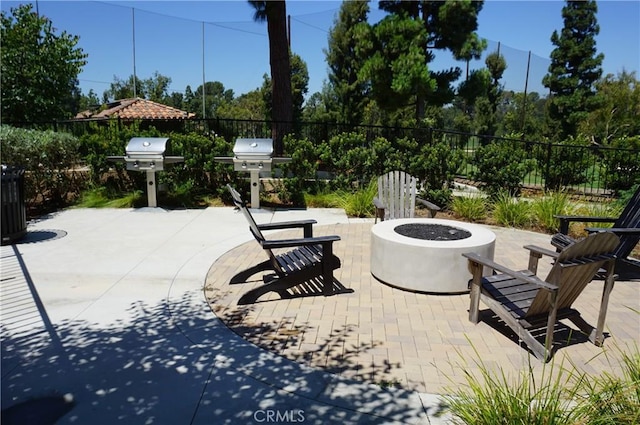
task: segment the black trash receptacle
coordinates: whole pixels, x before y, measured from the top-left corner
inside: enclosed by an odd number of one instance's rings
[[[4,245],[14,243],[26,235],[27,230],[25,197],[24,184],[24,168],[18,167],[14,167],[2,165],[1,186],[0,190],[1,206],[1,244]]]

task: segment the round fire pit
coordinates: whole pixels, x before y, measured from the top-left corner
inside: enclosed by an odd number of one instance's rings
[[[485,257],[493,259],[495,243],[495,234],[486,228],[475,224],[439,219],[423,219],[416,218],[385,221],[374,225],[371,232],[371,272],[378,280],[395,287],[418,292],[454,294],[468,292],[468,282],[471,276],[467,268],[467,260],[460,254],[468,252],[475,252]]]

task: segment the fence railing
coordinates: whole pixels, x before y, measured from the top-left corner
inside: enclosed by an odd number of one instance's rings
[[[491,142],[505,144],[514,149],[522,149],[528,158],[536,161],[536,168],[524,178],[523,184],[527,187],[544,189],[563,187],[586,193],[599,194],[608,194],[620,187],[629,187],[640,178],[640,150],[620,149],[596,145],[571,145],[521,139],[512,139],[474,134],[442,129],[395,127],[367,125],[356,125],[322,122],[296,122],[289,125],[297,137],[307,139],[315,145],[325,143],[341,133],[352,132],[362,134],[369,143],[381,136],[393,143],[402,138],[411,138],[422,144],[431,144],[435,141],[444,141],[453,149],[463,150],[466,160],[458,173],[460,178],[471,179],[474,171],[473,157],[476,150]],[[139,121],[140,129],[154,127],[163,132],[195,133],[211,137],[221,136],[231,143],[238,137],[271,137],[272,121],[214,118],[212,119],[154,120]],[[79,121],[75,120],[44,123],[18,123],[13,125],[26,127],[68,132],[77,136],[93,133],[99,126],[103,132],[105,128],[119,129],[132,122],[116,119],[104,121]],[[574,179],[567,179],[563,174],[574,175]]]

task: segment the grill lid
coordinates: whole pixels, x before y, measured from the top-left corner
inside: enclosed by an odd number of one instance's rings
[[[236,140],[233,150],[235,156],[239,159],[269,159],[273,152],[273,143],[271,138],[240,138]]]
[[[126,151],[127,155],[163,155],[166,149],[166,145],[169,138],[138,137],[133,137],[126,146]]]

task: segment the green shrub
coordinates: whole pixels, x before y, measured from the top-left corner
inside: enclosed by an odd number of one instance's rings
[[[633,187],[635,183],[640,182],[640,136],[634,136],[632,137],[625,136],[614,139],[611,143],[609,147],[616,149],[603,149],[603,162],[607,170],[605,177],[607,187],[612,189],[616,192],[627,190]]]
[[[76,207],[87,208],[130,208],[143,206],[146,201],[146,197],[143,192],[139,190],[117,196],[113,194],[109,194],[106,187],[99,187],[84,191],[76,205]]]
[[[418,181],[422,184],[421,191],[422,196],[432,202],[441,206],[447,205],[451,198],[451,188],[457,172],[463,163],[464,159],[464,154],[461,149],[456,149],[444,140],[439,140],[430,145],[423,145],[418,154],[406,159],[410,164],[409,172],[417,177]]]
[[[487,206],[486,199],[480,196],[473,196],[469,197],[463,196],[453,197],[450,208],[455,215],[464,219],[472,222],[484,220],[487,215]]]
[[[606,371],[595,379],[584,379],[576,382],[584,396],[579,402],[576,410],[586,419],[583,423],[591,425],[634,425],[640,423],[640,352],[636,343],[633,348],[627,346],[625,350],[616,347],[620,354],[622,371],[621,376],[616,376]]]
[[[74,136],[67,133],[25,129],[2,125],[0,129],[0,151],[2,155],[2,163],[7,165],[24,167],[26,171],[25,176],[25,201],[29,208],[37,207],[49,210],[65,206],[78,197],[83,188],[87,185],[87,178],[77,167],[82,163],[79,153],[80,141]]]
[[[377,194],[377,180],[371,180],[371,182],[364,188],[359,189],[354,192],[350,192],[345,190],[339,191],[336,195],[338,199],[337,206],[343,208],[348,216],[357,217],[372,217],[375,213],[375,208],[373,204],[373,199]]]
[[[583,134],[576,137],[571,136],[566,140],[560,143],[538,144],[534,150],[538,163],[542,169],[542,174],[545,181],[545,185],[547,189],[558,190],[564,187],[585,182],[588,178],[588,171],[595,162],[595,158],[589,148],[590,142]]]
[[[640,352],[636,343],[633,347],[613,347],[618,354],[612,362],[612,369],[621,367],[621,374],[617,376],[606,371],[596,376],[587,375],[572,364],[566,368],[563,363],[556,365],[554,361],[543,366],[541,377],[534,376],[532,366],[515,378],[506,375],[501,367],[493,371],[479,359],[473,361],[480,374],[466,373],[466,386],[457,385],[443,397],[453,417],[453,423],[469,425],[520,424],[536,424],[545,425],[560,424],[573,425],[577,424],[596,425],[634,425],[640,423]],[[469,371],[468,360],[464,359],[464,364],[458,366]],[[481,358],[475,348],[476,357]],[[607,350],[602,355],[608,356]]]
[[[507,376],[501,367],[497,373],[490,371],[488,367],[481,362],[476,362],[480,372],[480,377],[470,373],[465,374],[467,385],[454,388],[444,399],[453,415],[454,424],[475,425],[517,424],[538,425],[572,424],[577,423],[580,413],[567,408],[567,400],[574,398],[574,389],[565,388],[565,382],[573,377],[561,366],[554,379],[552,372],[557,368],[553,362],[548,370],[546,364],[541,381],[535,379],[532,366],[516,377]]]
[[[525,227],[531,223],[532,209],[530,203],[513,196],[509,193],[505,191],[501,191],[495,198],[492,214],[495,221],[500,225],[510,227]]]
[[[519,194],[524,177],[535,168],[535,160],[528,159],[528,154],[521,146],[520,142],[508,140],[499,140],[478,148],[475,153],[473,163],[476,167],[476,170],[471,172],[472,178],[478,181],[481,188],[484,190],[492,197],[496,196],[499,192],[505,190],[515,195]]]
[[[556,191],[554,192],[545,192],[542,197],[535,199],[531,205],[533,214],[533,218],[536,224],[537,224],[547,231],[554,233],[559,231],[559,220],[554,216],[559,215],[567,215],[572,214],[572,207],[569,201],[569,196],[564,192]]]
[[[313,144],[306,139],[298,139],[288,134],[283,140],[285,152],[292,158],[291,162],[280,165],[283,179],[275,182],[276,191],[281,202],[298,206],[305,206],[305,192],[309,184],[315,181],[317,169],[317,160],[318,156],[317,151]]]

